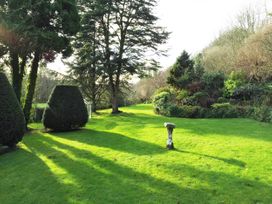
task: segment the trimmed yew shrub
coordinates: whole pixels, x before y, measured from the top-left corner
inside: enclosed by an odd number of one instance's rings
[[[21,141],[25,132],[26,125],[24,115],[20,105],[12,88],[5,74],[0,72],[0,144],[6,146],[12,147],[16,145],[17,143]]]
[[[88,112],[81,93],[78,87],[72,86],[61,85],[55,87],[49,99],[48,106],[45,111],[43,117],[43,123],[46,129],[50,129],[54,131],[67,131],[77,129],[84,126],[88,121]]]

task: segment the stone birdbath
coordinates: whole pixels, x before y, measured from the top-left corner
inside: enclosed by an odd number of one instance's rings
[[[166,146],[169,150],[173,150],[174,149],[173,138],[172,133],[173,135],[173,131],[176,127],[177,126],[173,123],[165,122],[164,125],[167,129],[168,133],[167,146]]]

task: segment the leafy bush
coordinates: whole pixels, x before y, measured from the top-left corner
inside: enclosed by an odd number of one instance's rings
[[[242,86],[236,89],[233,94],[232,98],[233,98],[239,101],[249,101],[258,102],[261,96],[265,94],[265,89],[263,87],[253,84],[249,84]]]
[[[183,89],[179,91],[178,91],[176,95],[176,97],[177,101],[181,101],[188,97],[189,95],[188,91]]]
[[[3,73],[0,73],[0,144],[9,146],[11,147],[15,145],[20,141],[21,141],[25,132],[26,125],[24,115],[19,103],[13,90],[6,77]]]
[[[168,107],[170,106],[170,102],[171,102],[173,96],[172,95],[170,92],[161,92],[154,96],[153,104],[154,103],[155,112],[159,114],[166,115],[168,114]]]
[[[189,106],[183,105],[185,106],[179,106],[173,105],[169,107],[169,116],[173,117],[190,118],[197,118],[199,114],[199,110],[202,108],[198,106]]]
[[[272,123],[272,107],[266,106],[252,107],[254,106],[236,106],[236,110],[238,114],[242,117],[247,118],[251,118],[261,122],[265,122]]]
[[[194,94],[194,97],[196,101],[196,103],[202,107],[206,107],[204,108],[211,107],[209,106],[213,103],[209,96],[207,92],[198,92]]]
[[[262,106],[268,106],[272,107],[272,88],[268,87],[266,87],[265,90],[264,94],[259,98],[259,105]]]
[[[209,95],[212,98],[217,98],[221,96],[223,87],[224,87],[224,83],[225,77],[224,73],[220,72],[208,72],[203,75],[202,80],[204,84],[205,90]]]
[[[183,99],[181,104],[183,105],[192,106],[200,106],[205,108],[209,107],[214,103],[214,99],[210,98],[208,94],[209,93],[207,93],[203,91],[204,92],[198,92],[191,96],[187,97]]]
[[[182,105],[189,106],[197,106],[198,104],[198,102],[196,98],[194,97],[196,96],[190,96],[186,98],[182,101]]]
[[[170,105],[168,109],[169,113],[168,111],[168,116],[173,117],[180,117],[181,113],[181,110],[179,106],[175,105],[171,105],[171,107]]]
[[[189,84],[188,84],[187,88],[190,93],[192,94],[200,91],[203,90],[203,83],[200,81],[195,81],[193,82]]]
[[[229,99],[222,97],[220,97],[217,99],[217,103],[225,103],[229,102]]]
[[[224,96],[228,98],[232,97],[235,90],[241,86],[245,84],[245,75],[243,73],[235,72],[231,72],[231,73],[226,81],[225,80],[224,87]]]
[[[251,116],[252,118],[261,122],[272,122],[272,107],[264,106],[260,106],[262,107],[255,107],[253,113],[252,111]]]
[[[207,113],[206,117],[209,118],[235,118],[239,117],[239,113],[238,115],[236,108],[228,103],[225,103],[221,104],[213,104],[212,107]]]
[[[217,104],[213,104],[212,107],[212,108],[216,109],[225,108],[233,107],[229,104],[231,103],[215,103]]]
[[[43,121],[45,128],[51,129],[55,131],[67,131],[80,128],[84,126],[88,121],[88,112],[86,107],[82,96],[77,86],[56,86],[51,95],[48,104],[48,106],[44,112]]]
[[[155,96],[161,93],[162,92],[167,92],[171,93],[173,89],[174,88],[171,88],[167,86],[168,87],[164,87],[157,89],[155,93],[153,97],[154,99],[154,96]]]

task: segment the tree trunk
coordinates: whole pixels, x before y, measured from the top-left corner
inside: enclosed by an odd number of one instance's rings
[[[23,81],[25,73],[25,69],[27,61],[27,57],[25,57],[27,56],[23,57],[21,62],[20,65],[19,75],[18,82],[18,96],[19,103],[21,102],[20,98],[21,99],[22,91]]]
[[[11,51],[10,54],[10,61],[12,73],[12,85],[17,98],[20,103],[21,95],[21,91],[19,87],[20,87],[19,82],[19,80],[20,76],[19,78],[20,73],[19,68],[20,70],[19,63],[19,57],[18,53]]]
[[[92,98],[91,96],[92,100],[92,112],[96,113],[97,110],[96,97],[97,99],[96,94],[96,88],[95,84],[92,84]]]
[[[34,54],[34,58],[32,62],[29,79],[28,81],[28,85],[26,98],[24,106],[24,110],[25,118],[27,124],[29,123],[31,108],[32,108],[32,104],[35,91],[37,76],[39,64],[40,58],[40,52],[38,51],[37,50]]]
[[[96,101],[97,97],[97,88],[96,83],[97,77],[96,79],[96,74],[97,68],[96,70],[97,64],[97,60],[95,60],[97,56],[96,55],[96,39],[97,41],[96,32],[96,23],[94,23],[93,42],[92,55],[93,59],[92,66],[91,74],[92,88],[92,112],[96,113],[97,109],[97,105]]]
[[[22,86],[25,70],[26,63],[27,61],[27,56],[23,57],[21,62],[19,65],[19,57],[18,53],[14,52],[11,52],[10,55],[12,74],[12,83],[14,91],[19,102],[20,104],[21,100]]]
[[[116,87],[111,78],[110,76],[110,82],[111,92],[111,96],[112,110],[112,114],[116,114],[120,113],[118,103],[118,92]]]
[[[97,112],[97,105],[95,100],[93,100],[92,103],[92,112],[95,113]]]
[[[125,37],[123,31],[121,33],[121,38],[119,51],[119,55],[117,65],[117,73],[115,79],[115,83],[112,76],[111,80],[110,78],[110,82],[112,89],[112,95],[111,93],[112,99],[112,114],[117,114],[121,112],[122,111],[119,111],[118,99],[120,87],[120,81],[121,71],[123,63],[122,62],[124,49]]]
[[[116,114],[120,113],[118,105],[118,99],[116,94],[112,94],[112,114]]]

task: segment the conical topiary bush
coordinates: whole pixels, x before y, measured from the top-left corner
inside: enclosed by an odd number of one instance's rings
[[[48,107],[46,109],[43,116],[43,123],[46,129],[50,129],[54,131],[67,131],[80,128],[85,126],[88,121],[88,112],[81,93],[78,87],[74,86],[66,86],[62,85],[60,86],[56,86],[51,95],[48,103]]]
[[[0,143],[1,145],[10,146],[10,147],[14,146],[20,141],[21,141],[25,132],[25,127],[26,127],[24,115],[20,105],[17,99],[13,89],[8,81],[7,76],[6,78],[5,74],[0,72]]]

